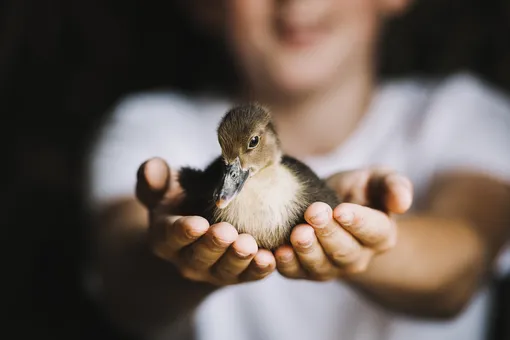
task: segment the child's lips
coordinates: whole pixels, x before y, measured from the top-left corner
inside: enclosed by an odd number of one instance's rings
[[[317,25],[297,25],[287,24],[283,22],[278,25],[277,33],[279,37],[282,42],[288,45],[295,47],[305,47],[310,46],[318,42],[321,38],[325,36],[326,32],[325,26]]]

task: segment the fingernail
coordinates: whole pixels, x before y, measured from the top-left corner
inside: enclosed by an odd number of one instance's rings
[[[292,259],[293,255],[289,253],[290,254],[286,254],[279,256],[279,260],[282,262],[288,262]]]
[[[261,269],[265,269],[269,267],[269,263],[261,263],[263,264],[258,264],[258,267]]]
[[[397,177],[392,178],[388,184],[389,185],[393,186],[394,188],[406,190],[406,191],[410,189],[409,185],[410,185],[409,181],[404,178],[400,176],[395,176]]]
[[[406,208],[409,208],[411,206],[412,202],[412,196],[408,191],[404,191],[403,195],[402,193],[400,199],[400,200]]]
[[[220,248],[224,248],[230,244],[231,243],[226,241],[226,240],[218,238],[219,237],[212,237],[212,242],[214,246]]]
[[[319,227],[324,225],[327,224],[329,216],[328,211],[322,211],[316,215],[312,217],[311,216],[311,221],[315,226],[319,226]]]
[[[346,226],[350,226],[353,222],[354,216],[352,212],[346,212],[339,215],[338,218],[339,223]]]
[[[242,252],[235,251],[236,256],[239,258],[244,260],[245,259],[249,258],[250,256],[250,254],[240,253]]]
[[[308,248],[312,246],[312,240],[304,240],[302,241],[298,241],[299,246],[302,248]]]
[[[189,239],[194,239],[202,235],[203,233],[203,231],[199,229],[193,228],[189,228],[185,229],[185,236]]]
[[[398,178],[397,182],[399,186],[401,186],[406,189],[409,189],[409,186],[410,184],[408,180],[402,177],[398,177]]]

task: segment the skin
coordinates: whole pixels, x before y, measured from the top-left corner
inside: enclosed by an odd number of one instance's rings
[[[510,190],[508,184],[475,172],[438,174],[434,178],[424,206],[413,214],[407,213],[413,199],[412,185],[406,177],[387,169],[365,169],[340,173],[330,178],[328,183],[348,201],[332,209],[319,202],[312,204],[304,215],[309,224],[297,226],[291,236],[292,246],[283,246],[272,253],[258,248],[250,235],[238,235],[233,226],[223,223],[210,226],[204,219],[194,216],[179,216],[173,207],[181,192],[174,173],[163,160],[157,158],[140,165],[136,198],[122,198],[105,207],[97,225],[98,263],[105,291],[104,302],[113,318],[122,327],[137,333],[150,333],[188,315],[201,301],[218,287],[260,280],[277,271],[290,279],[323,280],[342,280],[386,309],[421,317],[446,318],[455,316],[462,310],[487,276],[496,255],[508,237]],[[208,29],[220,26],[235,56],[249,92],[271,107],[284,152],[295,157],[323,154],[341,145],[354,129],[366,110],[374,89],[373,60],[376,38],[384,17],[396,15],[409,6],[406,0],[285,0],[224,0],[225,11],[211,12],[201,24]],[[369,195],[383,202],[382,206],[370,206],[366,188],[380,188]],[[302,28],[311,23],[319,23],[320,33]],[[287,33],[283,34],[274,29],[275,25],[287,25]],[[208,8],[210,2],[202,2],[203,8]],[[203,12],[195,13],[199,22]]]

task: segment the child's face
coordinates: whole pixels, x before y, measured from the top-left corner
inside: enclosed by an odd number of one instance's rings
[[[366,72],[373,59],[373,49],[380,23],[380,18],[404,9],[409,0],[224,0],[226,7],[225,18],[227,39],[249,83],[256,88],[282,94],[306,93],[315,90],[326,90],[333,84],[355,72]]]

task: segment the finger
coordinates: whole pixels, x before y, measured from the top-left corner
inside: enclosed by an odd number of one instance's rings
[[[392,213],[398,214],[402,214],[406,212],[410,207],[412,203],[413,193],[413,189],[411,181],[406,177],[396,173],[393,173],[387,176],[386,176],[384,180],[386,196],[385,199],[385,205],[388,211]]]
[[[193,243],[205,234],[209,228],[209,223],[204,218],[197,216],[188,216],[184,217],[178,216],[166,216],[155,223],[154,226],[150,228],[150,239],[154,252],[160,257],[167,259],[173,258],[183,248]]]
[[[340,226],[337,221],[333,219],[331,207],[324,203],[317,202],[312,204],[305,212],[305,218],[310,225],[314,228],[315,234],[326,255],[334,265],[341,268],[345,268],[358,260],[361,255],[362,246],[351,234]]]
[[[221,258],[228,248],[237,238],[238,234],[235,228],[231,225],[227,223],[222,222],[211,226],[205,235],[188,248],[184,250],[185,254],[183,254],[186,262],[189,267],[195,270],[204,270],[208,269]]]
[[[333,214],[335,220],[361,243],[366,246],[378,251],[383,251],[393,247],[396,240],[396,228],[393,221],[384,213],[380,211],[359,205],[348,203],[342,203],[334,209]]]
[[[322,280],[330,279],[336,270],[330,262],[323,250],[321,244],[319,243],[312,227],[308,225],[298,225],[293,229],[290,240],[302,268],[308,273],[311,278]]]
[[[143,163],[138,170],[137,175],[136,195],[139,201],[148,208],[152,209],[164,200],[165,204],[165,211],[169,211],[178,206],[182,197],[183,191],[178,178],[178,172],[170,168],[166,162],[160,158],[153,158]]]
[[[302,267],[293,249],[290,245],[285,245],[280,247],[275,251],[276,265],[277,269],[282,275],[288,278],[299,279],[308,277],[306,273]]]
[[[385,212],[401,214],[407,211],[412,203],[412,185],[410,180],[404,176],[388,168],[379,167],[373,169],[372,172],[367,189],[368,205],[374,209],[380,210]]]
[[[232,282],[237,280],[239,275],[244,271],[245,271],[256,254],[259,249],[255,240],[251,235],[245,234],[238,235],[238,237],[230,247],[225,254],[212,268],[213,275],[219,279],[228,282]]]
[[[339,173],[332,176],[327,180],[328,185],[336,191],[343,201],[363,205],[368,204],[367,191],[367,187],[371,172],[370,170],[352,170]]]
[[[269,250],[263,249],[259,249],[257,253],[253,259],[250,263],[248,267],[240,276],[241,281],[247,282],[252,281],[260,280],[266,277],[274,271],[276,267],[276,261],[274,256]]]
[[[342,274],[356,274],[364,272],[367,270],[373,256],[374,252],[371,248],[361,248],[360,254],[356,260],[352,262],[345,265],[342,269]]]
[[[141,203],[151,208],[159,202],[164,196],[168,188],[170,175],[170,170],[166,162],[160,158],[152,158],[142,164],[139,168],[137,174],[136,194]]]

